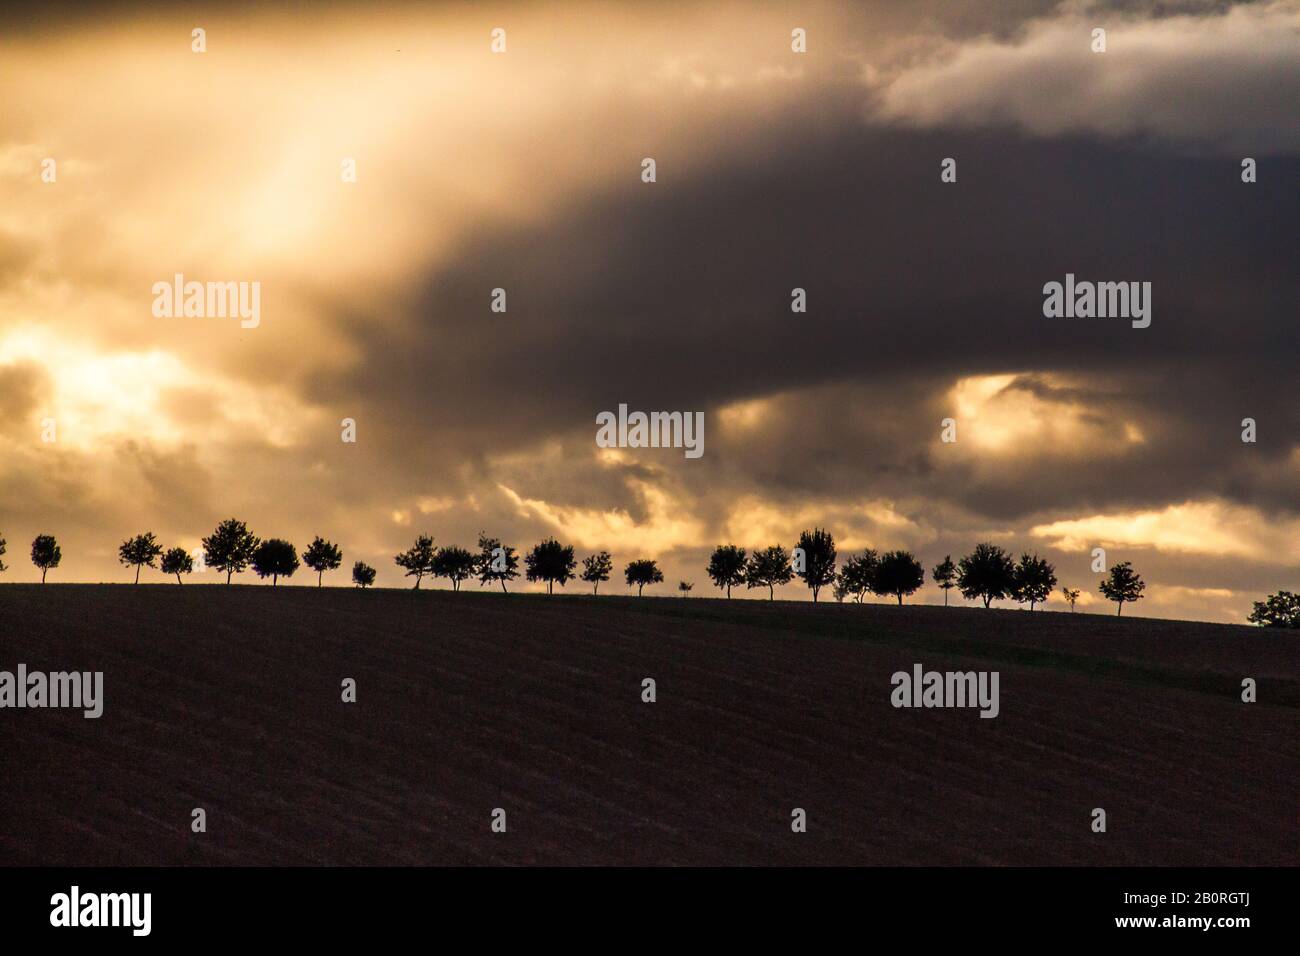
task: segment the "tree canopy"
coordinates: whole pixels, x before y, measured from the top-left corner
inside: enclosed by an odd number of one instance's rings
[[[226,573],[228,586],[234,573],[242,573],[250,564],[260,542],[256,535],[251,533],[244,522],[233,518],[222,521],[211,535],[202,539],[205,565]]]
[[[706,572],[716,586],[725,590],[726,596],[730,599],[732,587],[739,587],[745,583],[747,554],[745,549],[732,545],[718,545],[713,552]]]
[[[272,538],[261,542],[254,551],[252,559],[252,568],[260,578],[272,577],[273,586],[277,586],[279,576],[289,577],[293,575],[300,565],[297,551],[293,544],[283,539]]]

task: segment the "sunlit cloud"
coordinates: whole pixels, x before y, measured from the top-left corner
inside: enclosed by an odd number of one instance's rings
[[[1034,526],[1029,533],[1065,551],[1082,551],[1097,547],[1147,547],[1166,552],[1248,558],[1263,562],[1300,563],[1300,518],[1278,520],[1251,508],[1218,501],[1198,501],[1174,505],[1157,510],[1095,515]]]
[[[624,510],[604,510],[551,504],[543,500],[523,497],[511,488],[501,485],[501,490],[516,507],[521,517],[536,520],[584,548],[617,548],[624,553],[653,558],[680,547],[698,547],[704,540],[702,527],[677,500],[664,490],[640,479],[628,479],[628,484],[643,505],[646,516],[639,521]]]
[[[193,369],[175,355],[161,349],[109,351],[91,348],[79,341],[62,338],[41,327],[31,326],[0,331],[0,361],[9,366],[27,362],[41,369],[48,387],[37,410],[40,421],[30,423],[32,437],[39,433],[46,419],[53,423],[53,443],[72,450],[92,451],[116,439],[168,447],[189,443],[201,445],[226,441],[245,442],[250,434],[272,446],[285,448],[294,444],[302,429],[309,426],[315,415],[276,388],[259,388]],[[201,416],[191,415],[184,403],[209,403]]]
[[[1067,393],[1072,383],[1062,377],[1044,374],[1030,376],[1000,374],[959,378],[948,395],[955,413],[958,448],[966,442],[978,450],[1007,455],[1081,457],[1120,452],[1145,440],[1140,425],[1130,420],[1112,421]],[[1062,390],[1064,397],[1053,395],[1053,390]]]

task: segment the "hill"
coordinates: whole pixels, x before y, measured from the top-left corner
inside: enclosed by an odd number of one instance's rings
[[[1011,610],[678,599],[280,587],[11,585],[0,587],[0,670],[103,670],[105,713],[97,720],[69,710],[0,710],[5,758],[0,863],[9,864],[1167,864],[1293,864],[1297,854],[1295,783],[1300,777],[1300,639],[1247,627]],[[983,720],[975,709],[895,709],[890,675],[919,663],[927,670],[999,671],[999,715]],[[1258,680],[1259,703],[1240,702],[1241,678]],[[206,810],[207,833],[190,832],[191,810]],[[342,679],[357,681],[357,703],[341,702]],[[507,833],[491,832],[492,810],[507,811]],[[807,811],[807,833],[791,830],[793,808]],[[1097,806],[1107,813],[1107,833],[1089,829]],[[656,703],[640,699],[646,677],[657,681]]]

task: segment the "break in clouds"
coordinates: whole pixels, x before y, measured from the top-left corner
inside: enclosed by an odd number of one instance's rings
[[[1099,598],[1089,552],[1096,545],[1143,570],[1149,615],[1242,621],[1251,603],[1300,575],[1300,431],[1294,266],[1300,84],[1300,4],[1062,4],[994,4],[853,4],[821,4],[797,13],[758,3],[705,11],[630,5],[329,9],[309,28],[245,9],[151,10],[114,23],[74,7],[41,24],[12,20],[2,34],[0,159],[0,530],[11,544],[54,532],[64,544],[60,580],[117,580],[116,543],[142,529],[189,548],[232,513],[262,534],[304,542],[322,533],[399,585],[390,557],[421,533],[468,547],[481,529],[521,549],[549,535],[621,558],[658,557],[667,577],[703,583],[707,553],[719,542],[792,545],[803,526],[828,526],[841,548],[912,548],[930,565],[983,539],[1049,556],[1064,583]],[[596,415],[620,407],[704,414],[705,449],[599,447]],[[1151,284],[1152,322],[1044,313],[1044,285],[1067,277]],[[259,283],[259,322],[152,310],[154,285],[193,281]],[[507,53],[491,55],[487,36],[506,27]],[[807,54],[790,52],[792,28],[807,29]],[[206,29],[207,53],[190,52],[194,26]],[[12,559],[6,580],[31,579],[32,569]],[[342,419],[355,420],[357,443],[340,442]],[[1106,53],[1090,51],[1093,28],[1106,29]],[[943,419],[957,421],[957,442],[940,442]],[[805,289],[807,312],[791,312],[792,289]],[[956,182],[940,182],[943,159],[955,159]],[[1257,422],[1257,442],[1241,442],[1244,418]],[[1242,159],[1256,160],[1256,182],[1242,182]]]

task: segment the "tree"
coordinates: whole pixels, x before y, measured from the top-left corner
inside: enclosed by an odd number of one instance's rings
[[[804,552],[804,567],[795,572],[812,591],[816,603],[821,587],[834,583],[836,570],[836,551],[833,536],[819,527],[810,532],[806,530],[801,533],[797,547]]]
[[[682,592],[683,596],[689,596],[689,592],[693,590],[693,583],[683,580],[679,581],[678,589]]]
[[[781,545],[774,545],[763,550],[754,552],[746,566],[746,586],[750,588],[765,586],[769,587],[769,599],[774,601],[774,586],[788,584],[794,576],[789,555]]]
[[[581,579],[593,585],[593,595],[598,592],[599,583],[609,580],[613,568],[611,554],[607,551],[601,551],[598,553],[584,558]]]
[[[154,563],[161,553],[162,549],[151,532],[126,539],[119,547],[119,562],[126,567],[135,566],[135,576],[134,583],[138,584],[140,568],[144,566],[155,567]]]
[[[907,551],[897,550],[882,555],[876,570],[872,587],[873,592],[880,595],[896,596],[899,606],[903,604],[903,596],[915,593],[924,583],[924,568],[914,555]]]
[[[745,549],[732,545],[719,545],[712,554],[707,569],[707,574],[716,586],[724,590],[729,600],[732,587],[738,587],[745,583],[745,573],[747,554]]]
[[[249,565],[260,542],[258,538],[250,532],[244,522],[232,518],[220,523],[211,536],[203,538],[201,542],[204,552],[204,561],[207,566],[227,573],[227,586],[231,583],[232,573],[242,573]]]
[[[42,584],[45,583],[46,574],[49,569],[56,568],[61,560],[61,550],[54,536],[40,534],[33,540],[31,548],[31,559],[34,565],[42,570]]]
[[[1300,628],[1300,596],[1284,590],[1269,596],[1264,602],[1254,602],[1253,609],[1247,620],[1261,627],[1284,628]]]
[[[286,540],[273,538],[259,543],[252,556],[252,568],[260,578],[271,576],[273,580],[273,587],[277,585],[279,576],[290,577],[300,566],[297,552],[294,546]]]
[[[1031,613],[1037,603],[1045,603],[1057,583],[1054,567],[1045,559],[1040,558],[1037,554],[1022,553],[1019,563],[1016,567],[1012,592],[1012,596],[1019,603],[1029,602]]]
[[[6,551],[6,542],[2,535],[0,537],[0,558],[2,558]],[[2,560],[0,560],[0,573],[8,569]]]
[[[318,573],[318,587],[322,587],[324,571],[337,569],[341,566],[342,558],[342,553],[338,546],[331,542],[316,536],[308,549],[302,553],[302,563]]]
[[[1081,593],[1079,589],[1072,589],[1063,587],[1061,590],[1063,596],[1070,606],[1071,613],[1074,613],[1076,603]]]
[[[1117,602],[1118,607],[1117,616],[1122,615],[1122,607],[1125,602],[1131,603],[1142,598],[1146,586],[1140,577],[1131,567],[1131,562],[1124,561],[1111,568],[1107,579],[1102,581],[1099,588],[1102,594],[1110,600]]]
[[[182,584],[181,574],[188,574],[193,572],[193,557],[182,547],[173,547],[162,554],[160,569],[164,574],[176,574],[178,584]]]
[[[863,554],[847,558],[841,568],[837,577],[837,587],[842,593],[836,600],[842,600],[844,596],[853,595],[855,603],[861,603],[866,592],[873,589],[880,560],[874,549],[867,549]]]
[[[361,561],[356,561],[352,570],[352,579],[355,585],[364,589],[369,586],[373,585],[376,577],[376,569]]]
[[[1015,566],[1009,554],[998,546],[988,543],[977,544],[973,552],[960,560],[958,568],[958,588],[966,599],[978,598],[983,600],[986,609],[993,600],[1007,598],[1012,594],[1015,583]]]
[[[558,582],[562,587],[572,577],[576,563],[573,547],[561,545],[556,539],[550,538],[536,545],[525,559],[527,581],[546,581],[548,593],[553,593],[553,585]]]
[[[413,546],[405,552],[395,556],[394,560],[397,565],[405,569],[405,576],[415,576],[416,580],[414,588],[418,590],[423,576],[433,573],[433,568],[435,553],[432,536],[422,535],[417,537]]]
[[[931,572],[934,583],[944,591],[944,605],[948,607],[948,592],[956,586],[957,570],[950,555],[946,555],[943,561],[934,567]]]
[[[512,547],[503,547],[498,539],[488,537],[481,531],[478,540],[479,553],[476,559],[475,569],[479,577],[481,587],[494,581],[498,581],[502,587],[503,593],[507,593],[506,582],[517,578],[519,574],[518,570],[519,558]]]
[[[447,577],[453,586],[453,590],[458,592],[460,583],[473,575],[477,566],[477,557],[467,550],[458,546],[448,546],[437,551],[433,564],[433,574],[437,577]]]
[[[664,576],[654,560],[644,559],[631,561],[625,568],[626,583],[630,586],[634,585],[638,587],[638,596],[641,596],[643,587],[650,584],[660,583],[664,581]]]

